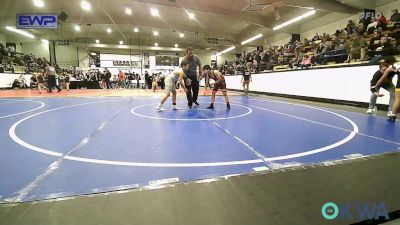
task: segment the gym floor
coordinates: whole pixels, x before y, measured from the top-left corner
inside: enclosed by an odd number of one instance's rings
[[[135,208],[136,212],[124,218],[105,220],[114,223],[126,221],[134,215],[139,216],[134,221],[145,224],[199,224],[203,220],[213,224],[258,224],[268,221],[278,224],[307,218],[315,222],[321,220],[320,208],[325,201],[351,198],[354,202],[378,196],[380,201],[391,201],[389,208],[394,211],[399,209],[399,204],[391,199],[389,187],[399,187],[399,179],[393,180],[399,167],[400,131],[398,123],[388,123],[384,117],[365,115],[365,109],[264,96],[244,96],[234,93],[230,96],[232,109],[227,113],[223,97],[217,97],[215,110],[206,110],[211,97],[202,95],[199,99],[200,107],[193,110],[186,110],[183,94],[177,99],[180,110],[174,111],[169,108],[170,98],[165,104],[167,111],[157,112],[155,108],[162,94],[147,91],[123,90],[107,91],[73,90],[68,93],[39,96],[35,94],[28,98],[16,97],[27,93],[5,91],[0,100],[1,181],[0,192],[0,219],[11,224],[32,219],[32,210],[42,210],[46,207],[55,206],[74,211],[77,204],[86,204],[87,210],[95,214],[110,206],[110,198],[121,200],[121,205],[130,204],[129,209]],[[310,204],[292,216],[283,216],[289,208]],[[84,224],[108,224],[98,218],[86,219]],[[197,207],[202,207],[203,216],[184,213]],[[13,219],[11,215],[27,206],[30,211]],[[247,214],[237,215],[241,205],[249,208]],[[373,194],[378,189],[376,181],[390,186],[379,187],[385,191]],[[163,214],[154,219],[148,210]],[[143,204],[149,209],[136,210]],[[318,209],[312,216],[309,211],[314,208]],[[67,221],[59,215],[56,221]],[[190,222],[189,214],[197,220]],[[113,211],[116,217],[121,212]],[[186,202],[180,206],[178,200]],[[74,222],[78,218],[68,218]]]

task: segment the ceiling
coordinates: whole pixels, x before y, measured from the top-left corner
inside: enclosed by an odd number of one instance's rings
[[[241,11],[249,4],[250,0],[135,0],[88,0],[92,6],[91,11],[85,11],[80,8],[80,0],[44,0],[45,4],[44,8],[38,8],[33,5],[32,0],[2,0],[2,7],[0,7],[0,33],[4,33],[9,38],[22,42],[28,40],[4,30],[5,25],[15,25],[16,13],[59,13],[64,12],[68,15],[68,19],[60,24],[58,30],[30,30],[30,32],[40,37],[52,40],[69,40],[90,43],[94,43],[96,39],[105,44],[116,44],[122,40],[125,44],[151,46],[156,42],[161,46],[172,46],[176,43],[181,47],[193,45],[199,48],[209,48],[222,49],[233,44],[236,44],[260,32],[267,36],[274,34],[272,27],[310,10],[313,6],[317,11],[313,18],[332,12],[338,12],[352,14],[359,12],[364,3],[375,4],[373,0],[350,0],[346,1],[322,0],[251,0],[251,5],[263,5],[256,11]],[[150,15],[150,8],[155,8],[159,10],[160,17],[154,17]],[[196,20],[190,20],[186,12],[195,13]],[[79,23],[82,28],[80,32],[75,32],[73,26]],[[279,22],[274,19],[274,12],[276,8],[280,16]],[[127,15],[124,11],[125,7],[132,8],[132,15]],[[218,43],[210,43],[207,38],[218,38]],[[141,32],[133,33],[133,27],[138,27]],[[159,36],[151,35],[154,30],[159,31]],[[285,30],[296,29],[298,23]],[[108,34],[105,29],[112,28],[112,33]],[[185,34],[184,38],[179,37],[180,32]]]

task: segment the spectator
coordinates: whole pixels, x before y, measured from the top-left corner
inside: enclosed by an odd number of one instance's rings
[[[363,35],[365,34],[366,30],[366,28],[364,24],[360,23],[361,24],[358,24],[357,28],[357,32]]]
[[[112,76],[110,71],[106,68],[104,70],[104,75],[105,81],[107,88],[107,89],[111,89],[112,88],[111,85],[111,81],[110,81]]]
[[[120,88],[124,88],[125,87],[124,83],[125,85],[125,74],[120,70],[118,74],[118,85]]]
[[[373,33],[377,28],[378,22],[376,19],[371,18],[371,20],[366,29],[367,31],[367,33],[368,35]]]
[[[13,73],[15,72],[15,68],[11,61],[8,61],[7,65],[6,63],[5,71]]]
[[[27,82],[24,76],[21,74],[18,79],[18,81],[20,88],[27,88],[28,86],[27,87]]]
[[[309,40],[306,38],[304,38],[303,45],[304,46],[309,46],[310,44]]]
[[[311,65],[311,57],[307,56],[309,55],[304,55],[304,56],[301,63],[301,69],[305,69],[303,68],[308,69]]]
[[[394,23],[400,21],[400,12],[399,14],[398,9],[395,9],[391,12],[393,13],[390,18],[390,21]]]
[[[377,21],[377,28],[381,28],[382,30],[386,30],[388,23],[387,19],[386,18],[383,14],[382,12],[380,15],[380,16]]]
[[[384,56],[389,56],[393,55],[394,51],[393,45],[388,41],[388,37],[384,36],[382,36],[378,45],[376,46],[378,46],[375,50],[373,54],[374,54],[374,56],[369,63],[374,65],[377,64],[380,60],[384,58]]]
[[[151,85],[152,81],[151,78],[147,71],[145,71],[145,82],[148,89],[151,89],[152,83]]]
[[[394,51],[393,50],[393,46],[389,41],[387,36],[383,36],[380,41],[380,45],[376,50],[381,52],[381,55],[384,56],[388,56],[393,55]]]
[[[253,58],[252,54],[248,53],[246,59],[246,63],[247,61],[246,66],[248,71],[252,71],[253,69]]]
[[[10,45],[7,47],[7,49],[8,55],[14,57],[15,55],[15,50],[14,46]]]
[[[367,44],[364,38],[361,38],[360,34],[358,33],[357,33],[353,35],[353,40],[351,46],[348,62],[350,62],[356,59],[360,59],[362,61],[366,60],[365,59]]]
[[[380,33],[376,30],[375,29],[373,36],[370,40],[368,47],[368,49],[373,50],[375,50],[378,46],[380,42],[381,37]]]
[[[36,75],[38,83],[38,88],[40,95],[42,92],[42,88],[45,89],[44,83],[44,79],[43,74],[39,71],[37,71]]]
[[[242,77],[241,82],[246,96],[248,94],[249,88],[249,83],[252,82],[251,72],[247,70],[243,70],[242,73]]]
[[[37,82],[37,77],[36,73],[33,73],[30,79],[30,88],[37,87],[38,81]]]
[[[347,25],[345,29],[347,31],[347,35],[351,35],[356,32],[356,27],[353,21],[351,20],[349,20]]]

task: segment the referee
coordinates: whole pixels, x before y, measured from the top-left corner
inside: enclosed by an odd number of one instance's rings
[[[198,56],[193,54],[193,50],[190,46],[186,51],[186,55],[182,61],[182,63],[187,64],[189,64],[189,70],[185,72],[186,77],[185,84],[185,85],[187,89],[188,90],[186,94],[188,103],[188,106],[191,110],[193,103],[197,106],[199,106],[199,103],[197,102],[199,90],[199,82],[202,78],[202,73],[203,73],[201,65],[201,62]],[[199,68],[199,76],[197,76],[197,68]]]

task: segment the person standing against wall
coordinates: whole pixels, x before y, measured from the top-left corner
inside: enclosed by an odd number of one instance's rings
[[[201,65],[201,62],[198,56],[193,54],[193,50],[190,46],[186,51],[186,55],[182,61],[183,63],[188,64],[189,64],[189,70],[185,72],[186,77],[185,84],[186,87],[188,91],[186,94],[188,103],[188,106],[191,110],[193,103],[197,106],[199,106],[199,103],[197,101],[199,90],[199,82],[202,78],[202,73],[203,73]],[[199,75],[197,75],[197,68],[199,68]]]
[[[249,90],[249,85],[251,81],[252,83],[251,72],[244,68],[243,67],[243,72],[241,81],[242,83],[245,94],[247,95]]]
[[[107,88],[107,89],[111,89],[111,81],[110,83],[111,76],[111,72],[106,68],[105,67],[104,73],[105,77],[105,81]]]

